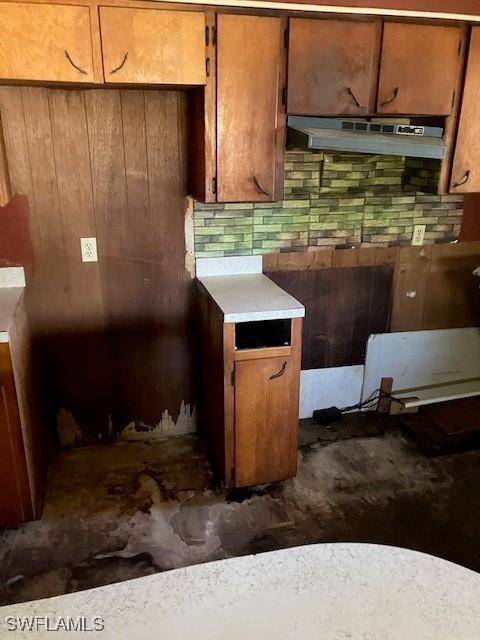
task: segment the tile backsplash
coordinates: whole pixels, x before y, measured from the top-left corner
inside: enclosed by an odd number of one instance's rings
[[[284,201],[270,203],[194,204],[195,257],[248,255],[307,250],[309,246],[322,247],[357,245],[374,245],[387,246],[410,243],[415,224],[426,224],[425,243],[452,241],[458,236],[463,212],[463,195],[436,195],[440,166],[438,161],[412,158],[346,153],[288,151],[285,157]]]

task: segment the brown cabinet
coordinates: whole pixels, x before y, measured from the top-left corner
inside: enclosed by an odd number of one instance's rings
[[[284,124],[278,110],[284,110],[280,104],[283,71],[282,66],[283,35],[282,22],[280,18],[220,14],[217,20],[217,164],[216,182],[217,198],[218,202],[267,201],[277,199],[280,166],[277,150],[283,151],[283,134]]]
[[[461,44],[463,31],[460,27],[455,27],[402,23],[385,23],[382,43],[377,110],[380,114],[412,114],[449,115],[452,110],[456,82],[460,67]]]
[[[71,82],[94,82],[93,57],[89,7],[85,6],[0,2],[0,23],[1,27],[0,50],[0,79]]]
[[[201,324],[201,379],[199,409],[199,428],[206,440],[210,458],[217,474],[227,486],[240,487],[277,481],[295,476],[297,459],[302,318],[294,318],[283,321],[287,345],[275,346],[242,348],[238,336],[242,324],[224,323],[222,313],[203,286],[199,284],[199,308]],[[274,332],[267,328],[267,335]]]
[[[381,22],[360,22],[333,20],[299,19],[290,19],[288,62],[288,112],[293,114],[312,115],[365,115],[374,111],[378,70],[378,58],[381,36]]]
[[[40,513],[45,468],[44,447],[36,405],[32,371],[31,344],[22,300],[15,313],[9,332],[9,342],[0,342],[0,526],[11,525],[38,517]]]
[[[206,80],[205,37],[205,17],[202,12],[190,11],[173,11],[157,9],[144,9],[112,7],[100,7],[100,20],[105,81],[109,83],[130,83],[184,85],[204,85]]]
[[[471,36],[464,90],[462,99],[458,132],[455,148],[450,187],[452,192],[457,193],[480,192],[480,27],[473,27]]]

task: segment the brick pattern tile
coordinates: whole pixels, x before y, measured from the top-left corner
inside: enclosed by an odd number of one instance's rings
[[[440,196],[436,194],[440,169],[438,161],[390,156],[378,156],[348,153],[307,152],[287,151],[285,160],[285,200],[273,203],[194,204],[195,256],[201,257],[265,254],[274,252],[305,251],[309,246],[374,245],[386,246],[410,244],[414,225],[426,224],[425,243],[452,241],[458,237],[463,213],[463,197],[455,195]]]

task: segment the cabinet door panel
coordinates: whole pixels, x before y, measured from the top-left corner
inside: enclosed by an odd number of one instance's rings
[[[376,86],[376,74],[381,28],[380,23],[370,23],[328,20],[302,19],[290,19],[288,71],[288,113],[308,115],[362,115],[373,112]]]
[[[460,71],[459,57],[462,34],[461,28],[453,27],[400,23],[385,23],[384,30],[380,69],[378,100],[378,112],[392,114],[418,114],[447,115],[451,113],[457,75]]]
[[[0,21],[1,27],[0,50],[0,79],[71,82],[94,82],[91,33],[90,26],[90,11],[88,7],[22,3],[0,2]]]
[[[298,372],[294,371],[294,361],[290,356],[269,358],[237,362],[235,366],[235,486],[246,486],[279,480],[294,476],[296,472],[298,421],[298,401],[297,382]]]
[[[172,11],[153,9],[136,9],[112,7],[100,7],[100,13],[105,81],[111,83],[147,83],[181,85],[204,85],[206,80],[205,39],[205,17],[202,12]]]
[[[451,180],[451,191],[456,193],[465,192],[480,192],[480,27],[474,27],[472,31],[465,84],[461,107],[459,126],[454,157]]]
[[[277,18],[223,14],[218,16],[217,61],[217,200],[221,202],[258,201],[268,201],[274,198],[276,171],[276,132],[277,126],[281,39],[281,20]]]

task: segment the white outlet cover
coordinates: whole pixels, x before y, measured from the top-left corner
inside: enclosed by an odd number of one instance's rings
[[[81,253],[83,262],[98,262],[97,246],[96,237],[90,237],[88,238],[81,238]]]
[[[414,227],[411,244],[413,246],[422,246],[424,243],[424,238],[426,227],[426,225],[415,225]]]

